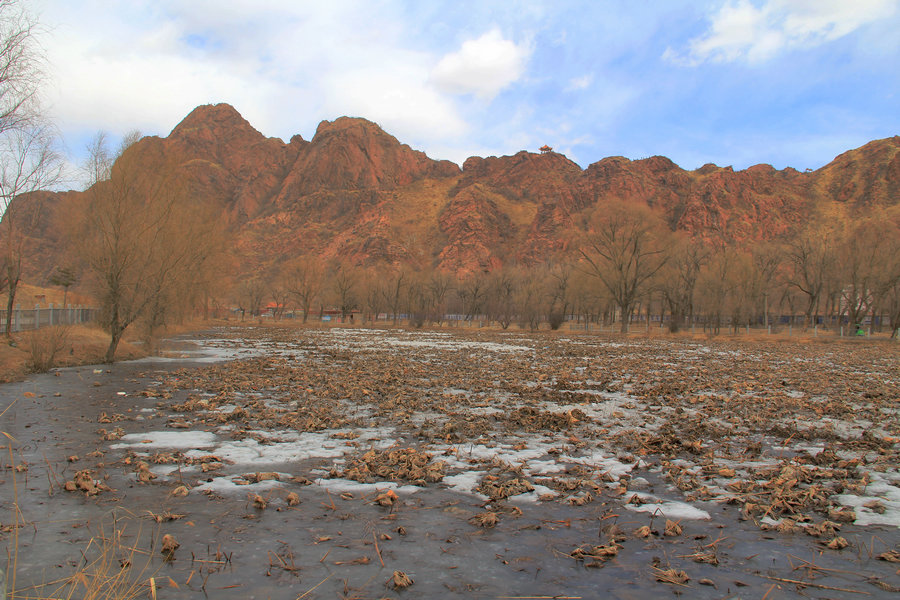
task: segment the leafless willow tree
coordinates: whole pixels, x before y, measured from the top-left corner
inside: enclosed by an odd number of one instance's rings
[[[241,312],[241,320],[243,320],[248,312],[250,317],[259,316],[266,293],[266,281],[260,277],[249,277],[241,280],[238,290],[238,298],[239,308]]]
[[[297,305],[303,312],[302,322],[306,324],[312,304],[319,296],[322,290],[325,269],[321,260],[312,256],[300,256],[289,262],[285,269],[284,281],[286,290],[295,301]]]
[[[218,223],[201,199],[187,197],[173,165],[155,165],[152,169],[144,162],[131,144],[141,136],[134,133],[127,136],[114,163],[105,151],[92,156],[94,163],[93,174],[101,179],[93,183],[86,192],[73,220],[72,245],[82,257],[90,285],[102,309],[102,323],[111,337],[104,360],[113,362],[117,348],[127,328],[141,318],[146,319],[150,331],[164,322],[165,316],[185,297],[208,263],[220,250],[216,233]],[[93,148],[106,148],[102,143]]]
[[[667,249],[669,232],[658,215],[646,206],[629,205],[621,202],[612,202],[597,208],[584,225],[586,233],[580,251],[590,273],[598,279],[609,293],[621,313],[621,332],[626,334],[631,313],[637,303],[649,288],[652,278],[664,267],[669,257]]]
[[[835,223],[818,217],[811,220],[807,227],[789,240],[786,248],[787,280],[789,284],[799,290],[806,297],[805,318],[805,327],[810,326],[818,313],[819,305],[826,290],[828,280],[833,274],[838,257],[837,252],[840,235]]]
[[[454,279],[447,273],[436,269],[428,278],[424,285],[427,291],[427,304],[429,308],[430,317],[433,322],[440,326],[446,313],[448,298],[454,286]]]
[[[360,285],[361,274],[358,268],[348,263],[339,261],[333,264],[331,268],[331,286],[337,306],[341,313],[342,321],[352,316],[353,311],[358,308],[358,292]]]
[[[671,257],[661,274],[659,287],[662,292],[664,300],[669,309],[671,317],[669,328],[671,332],[676,332],[685,325],[687,320],[693,316],[695,304],[695,293],[698,278],[703,267],[709,259],[711,249],[701,241],[684,237],[677,240],[671,251]]]
[[[43,117],[39,100],[39,92],[43,77],[41,67],[42,57],[37,44],[37,24],[22,4],[16,0],[0,0],[0,210],[3,240],[3,269],[0,285],[7,290],[6,336],[10,337],[12,311],[15,305],[15,297],[22,273],[22,257],[25,240],[24,232],[40,217],[40,196],[28,193],[50,187],[58,181],[61,171],[61,161],[54,148],[55,136],[52,128]]]

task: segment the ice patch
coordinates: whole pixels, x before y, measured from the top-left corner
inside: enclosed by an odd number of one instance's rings
[[[710,514],[706,511],[689,504],[680,501],[668,500],[661,501],[651,494],[635,493],[645,503],[641,504],[625,504],[626,509],[636,512],[647,512],[653,514],[660,514],[667,518],[675,520],[707,520],[711,519]]]
[[[452,490],[462,493],[473,494],[482,498],[486,499],[487,497],[474,491],[485,473],[484,471],[469,471],[457,474],[443,477],[442,483]]]
[[[894,485],[878,473],[872,473],[872,480],[866,488],[867,496],[859,496],[851,494],[836,495],[831,498],[840,504],[853,508],[857,516],[854,524],[863,526],[868,525],[885,525],[900,527],[900,488]],[[884,512],[880,513],[863,505],[878,501],[884,508]]]
[[[250,484],[244,484],[240,485],[236,483],[229,477],[217,477],[208,482],[205,482],[192,488],[191,492],[204,492],[204,491],[221,494],[247,493],[252,492],[257,493],[277,488],[284,487],[285,483],[274,479],[266,480]]]
[[[185,449],[206,448],[214,445],[217,439],[214,433],[203,431],[155,431],[151,432],[127,434],[122,437],[120,443],[110,445],[110,449],[139,448],[166,448]]]
[[[278,442],[267,444],[260,444],[256,439],[248,438],[238,441],[226,442],[215,449],[214,454],[225,460],[238,464],[255,465],[291,462],[311,458],[333,458],[343,456],[347,447],[332,440],[329,435],[318,433],[305,433],[300,435],[296,441]]]
[[[533,491],[509,497],[508,501],[513,501],[531,503],[536,503],[540,501],[540,497],[549,495],[550,496],[555,497],[559,495],[556,491],[548,487],[541,485],[534,485],[534,489]]]
[[[179,469],[178,465],[165,464],[161,465],[153,465],[149,467],[150,472],[163,479],[168,479],[168,476],[178,471]],[[182,472],[187,472],[191,470],[196,470],[196,467],[188,466],[181,468]]]
[[[436,446],[435,449],[441,452],[449,448],[457,448],[455,456],[450,455],[441,458],[452,467],[468,468],[470,460],[500,460],[514,465],[521,464],[545,456],[550,446],[542,443],[533,442],[521,450],[515,450],[510,444],[500,444],[491,447],[479,444],[452,446]]]
[[[525,470],[531,475],[540,475],[565,471],[566,466],[557,462],[554,460],[533,460],[528,463],[528,468]]]
[[[631,472],[638,463],[627,464],[608,456],[603,451],[594,451],[593,453],[585,456],[576,457],[567,455],[561,455],[558,460],[588,466],[606,472],[615,479],[618,480],[623,475]]]
[[[366,494],[391,489],[400,494],[411,494],[421,491],[422,488],[412,485],[405,485],[401,486],[394,482],[385,481],[373,483],[363,483],[351,480],[337,478],[333,479],[327,478],[321,478],[314,480],[314,484],[323,488],[331,492],[350,492]]]

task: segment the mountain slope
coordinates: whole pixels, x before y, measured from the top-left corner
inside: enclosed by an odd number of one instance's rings
[[[491,270],[513,262],[532,264],[571,250],[583,215],[611,201],[646,204],[661,212],[671,227],[702,238],[739,242],[775,238],[804,222],[813,207],[837,202],[853,211],[896,204],[900,198],[900,136],[875,141],[845,153],[820,170],[804,173],[760,164],[741,171],[710,165],[688,172],[661,155],[633,162],[625,157],[606,157],[584,170],[561,154],[520,152],[512,156],[467,159],[461,169],[451,162],[434,160],[408,146],[365,119],[344,117],[321,123],[310,142],[296,135],[288,143],[261,135],[229,104],[196,107],[166,138],[145,137],[130,148],[150,175],[175,172],[183,179],[185,195],[206,198],[220,207],[238,258],[238,272],[251,273],[299,254],[311,254],[363,264],[407,264],[417,267],[435,266],[460,274]],[[30,231],[27,277],[42,283],[57,265],[63,263],[60,231],[53,229],[57,213],[79,196],[78,192],[35,194],[19,203],[45,198],[41,229]]]

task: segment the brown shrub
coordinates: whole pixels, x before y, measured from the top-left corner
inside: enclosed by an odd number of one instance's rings
[[[55,366],[57,358],[67,345],[69,330],[67,326],[58,325],[41,329],[31,332],[27,336],[28,365],[31,371],[39,373],[47,372]]]

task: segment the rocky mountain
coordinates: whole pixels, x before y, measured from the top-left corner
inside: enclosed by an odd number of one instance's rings
[[[875,141],[843,154],[819,170],[805,173],[760,164],[741,171],[709,164],[688,172],[661,155],[636,161],[621,157],[604,158],[584,170],[561,154],[521,152],[512,156],[467,159],[462,166],[432,159],[402,143],[369,120],[344,117],[321,123],[311,141],[295,135],[288,143],[261,135],[229,104],[196,107],[166,138],[147,137],[126,151],[135,153],[148,173],[177,173],[184,182],[185,194],[208,198],[221,208],[242,272],[250,272],[307,253],[368,265],[381,263],[439,267],[460,274],[488,270],[514,262],[530,264],[569,250],[585,213],[613,200],[647,204],[660,212],[672,228],[698,237],[738,241],[776,238],[804,221],[813,207],[822,203],[842,203],[852,210],[900,202],[900,136]],[[18,202],[44,199],[40,222],[30,230],[28,277],[38,284],[60,263],[58,216],[77,192],[35,194]]]

